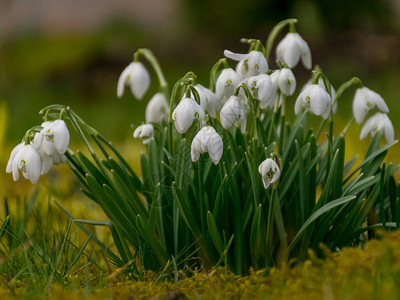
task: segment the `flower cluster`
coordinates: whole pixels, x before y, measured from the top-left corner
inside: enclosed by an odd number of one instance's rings
[[[41,176],[47,174],[51,168],[53,164],[56,165],[66,162],[67,158],[64,154],[66,151],[69,144],[70,137],[68,129],[64,121],[62,120],[55,120],[54,122],[46,121],[41,124],[40,130],[36,129],[29,130],[25,136],[23,141],[14,148],[11,153],[6,169],[6,173],[12,173],[14,181],[19,181],[19,169],[25,178],[35,184]]]
[[[170,99],[170,106],[164,93],[158,93],[153,96],[146,109],[146,123],[138,127],[134,133],[134,138],[141,138],[144,144],[148,144],[154,136],[154,124],[169,120],[174,122],[177,132],[184,135],[197,120],[198,132],[192,142],[192,160],[197,161],[201,153],[208,152],[213,162],[217,165],[222,155],[223,144],[221,136],[215,129],[215,122],[219,122],[223,129],[227,130],[236,124],[240,126],[242,133],[246,133],[248,115],[254,118],[259,115],[264,116],[263,111],[270,110],[277,111],[286,99],[294,94],[296,89],[296,79],[292,70],[301,60],[305,68],[312,69],[311,51],[306,41],[297,33],[290,31],[279,43],[276,49],[276,57],[280,69],[270,70],[265,50],[260,41],[254,41],[248,53],[240,54],[227,50],[223,51],[225,57],[237,62],[235,69],[230,67],[224,58],[213,70],[216,79],[208,88],[196,82],[195,78],[179,84],[185,87],[179,96],[180,100],[173,111],[174,99]],[[318,70],[313,71],[312,78],[303,88],[297,97],[294,106],[294,114],[299,114],[302,110],[306,110],[325,119],[331,117],[337,110],[336,91],[325,75]],[[150,80],[149,74],[142,63],[134,61],[125,68],[118,81],[118,97],[122,96],[125,85],[129,85],[134,96],[139,99],[143,96],[149,86]],[[363,86],[360,82],[354,98],[353,106],[355,119],[359,124],[363,121],[368,111],[376,106],[385,113],[389,111],[383,99],[378,94]],[[379,113],[366,122],[359,138],[364,138],[368,132],[374,133],[378,130],[384,132],[387,140],[392,141],[394,137],[392,124],[386,114]],[[271,167],[274,175],[270,178],[266,174],[272,173],[264,167],[274,164],[268,159],[260,164],[260,171],[266,188],[279,177],[280,171],[278,165]]]

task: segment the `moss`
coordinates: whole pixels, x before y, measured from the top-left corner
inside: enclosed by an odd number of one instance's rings
[[[140,281],[130,280],[124,275],[108,280],[102,285],[92,286],[89,291],[82,287],[71,289],[66,289],[56,285],[39,295],[32,295],[26,285],[22,282],[16,282],[9,287],[4,284],[6,278],[1,278],[0,291],[0,299],[40,298],[61,299],[161,299],[302,299],[379,299],[398,299],[400,295],[400,232],[382,233],[380,239],[369,241],[364,249],[354,248],[344,248],[340,251],[332,253],[322,247],[326,257],[321,259],[310,253],[309,259],[302,264],[294,267],[285,264],[279,268],[274,268],[253,272],[247,276],[237,276],[222,268],[209,272],[194,269],[188,277],[187,272],[179,271],[178,275],[179,281],[174,284],[173,275],[164,275],[160,278],[156,272],[145,272]]]

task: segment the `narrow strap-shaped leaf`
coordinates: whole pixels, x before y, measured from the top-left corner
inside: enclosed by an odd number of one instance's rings
[[[345,196],[347,197],[340,198],[332,201],[326,204],[313,213],[305,222],[299,230],[294,238],[288,248],[288,254],[292,251],[294,247],[300,239],[306,229],[318,218],[325,213],[338,206],[346,203],[356,198],[355,196]]]

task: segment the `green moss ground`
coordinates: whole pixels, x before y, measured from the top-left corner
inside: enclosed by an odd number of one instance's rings
[[[106,279],[102,283],[92,287],[86,287],[73,289],[63,288],[57,285],[52,286],[42,293],[31,294],[24,282],[15,282],[8,286],[6,278],[2,276],[0,291],[0,299],[40,298],[61,299],[194,299],[365,299],[398,299],[400,295],[400,232],[383,233],[381,239],[369,241],[364,249],[354,248],[345,248],[333,254],[323,248],[326,259],[319,259],[310,252],[310,259],[304,263],[293,267],[285,266],[254,272],[247,276],[237,276],[222,268],[209,272],[195,270],[189,276],[183,272],[178,273],[178,283],[174,283],[174,277],[166,275],[159,279],[159,274],[148,272],[144,273],[143,278],[139,281],[128,279],[125,274]]]

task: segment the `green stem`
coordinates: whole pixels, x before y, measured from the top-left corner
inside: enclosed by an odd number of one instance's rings
[[[297,19],[286,19],[277,24],[271,31],[268,37],[266,42],[266,46],[265,55],[267,60],[269,60],[270,53],[274,42],[276,38],[284,27],[287,25],[294,24],[297,22]]]
[[[286,103],[286,95],[282,94],[282,98],[281,113],[280,131],[280,135],[278,143],[278,152],[281,154],[283,154],[284,139],[285,133],[285,113],[286,107],[285,109]]]
[[[272,135],[275,122],[277,115],[277,114],[279,107],[279,99],[281,96],[280,90],[278,90],[278,96],[275,105],[273,115],[271,119],[270,127],[269,130],[268,134],[267,143],[270,144],[271,142]]]
[[[226,58],[220,58],[217,63],[215,63],[210,72],[210,78],[209,89],[213,92],[215,92],[215,88],[216,78],[219,70],[222,65],[225,68],[229,68]]]
[[[149,62],[153,68],[158,78],[160,86],[160,92],[164,94],[166,98],[166,99],[170,99],[168,84],[165,78],[159,63],[155,56],[154,55],[151,50],[144,48],[140,48],[142,49],[138,49],[134,55],[134,61],[138,60],[140,55],[144,56]]]

